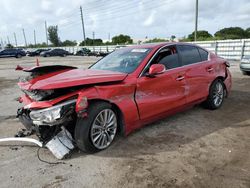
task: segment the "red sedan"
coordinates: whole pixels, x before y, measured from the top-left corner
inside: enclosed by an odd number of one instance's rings
[[[228,69],[229,65],[227,61],[196,45],[183,43],[166,43],[158,44],[143,45],[124,48],[115,51],[94,64],[86,70],[68,66],[45,66],[29,68],[18,68],[31,74],[18,84],[24,93],[18,100],[24,104],[24,108],[18,109],[18,116],[27,129],[36,134],[44,145],[51,149],[51,142],[59,138],[64,141],[72,144],[87,152],[96,152],[108,148],[117,134],[127,135],[134,130],[159,119],[186,109],[201,103],[207,108],[214,110],[220,108],[225,97],[229,94],[231,87],[231,75]]]

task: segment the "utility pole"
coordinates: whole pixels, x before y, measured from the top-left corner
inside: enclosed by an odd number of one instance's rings
[[[24,29],[22,29],[24,38],[25,44],[26,48],[27,46],[27,42],[25,33]]]
[[[108,40],[110,43],[110,33],[108,33]]]
[[[5,48],[4,47],[3,41],[1,37],[1,49]]]
[[[36,47],[36,31],[34,29],[34,43]]]
[[[48,45],[48,35],[47,22],[45,20],[45,27],[46,39],[47,47]]]
[[[83,34],[84,44],[86,47],[86,43],[85,30],[83,17],[82,6],[80,6],[81,22],[82,22],[82,30]]]
[[[195,29],[194,38],[196,42],[197,39],[197,35],[198,21],[198,0],[196,0],[195,14]]]
[[[10,44],[10,41],[8,35],[7,38],[8,44]]]
[[[95,36],[95,32],[93,32],[92,35],[92,39],[93,51],[95,52],[94,44]]]
[[[16,48],[17,46],[17,42],[16,33],[14,31],[14,37]]]

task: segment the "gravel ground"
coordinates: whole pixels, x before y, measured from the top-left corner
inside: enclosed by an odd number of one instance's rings
[[[210,111],[198,106],[147,126],[133,133],[125,138],[117,138],[113,145],[107,150],[96,154],[90,155],[75,151],[69,159],[62,161],[63,163],[51,165],[38,160],[37,155],[38,148],[30,144],[13,143],[9,144],[5,143],[0,143],[0,175],[1,187],[43,187],[47,188],[52,187],[200,187],[223,187],[227,188],[234,187],[250,187],[250,107],[250,77],[242,75],[238,67],[238,62],[232,62],[231,71],[233,75],[233,88],[229,98],[225,100],[222,108],[215,111]],[[18,104],[14,99],[21,94],[16,84],[18,77],[24,73],[14,71],[15,65],[20,64],[26,66],[30,66],[35,63],[35,58],[26,57],[21,59],[9,58],[0,60],[0,89],[1,93],[0,100],[1,105],[0,124],[0,138],[12,136],[23,126],[14,118]],[[57,58],[51,57],[49,58],[40,58],[41,64],[63,64],[86,67],[98,59],[94,57],[75,57]],[[53,162],[57,161],[47,149],[40,149],[40,157],[45,160]]]

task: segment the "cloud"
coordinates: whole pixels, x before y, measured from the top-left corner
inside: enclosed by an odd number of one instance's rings
[[[150,16],[149,14],[148,18],[145,18],[147,19],[143,22],[143,26],[148,26],[152,25],[155,20],[155,16],[156,12],[154,9],[152,12],[151,10]]]
[[[16,32],[19,43],[23,43],[21,28],[24,28],[27,34],[27,40],[33,41],[32,33],[35,28],[37,32],[37,41],[41,42],[45,41],[44,23],[45,19],[49,25],[59,25],[60,37],[63,40],[67,39],[76,40],[82,40],[82,33],[79,7],[82,5],[86,32],[87,37],[92,37],[92,32],[95,31],[97,37],[107,39],[108,33],[112,36],[122,33],[130,35],[135,38],[144,38],[145,36],[154,37],[168,37],[172,35],[181,36],[187,35],[194,31],[195,7],[195,0],[144,0],[134,1],[121,0],[117,1],[113,0],[100,0],[96,1],[90,0],[41,0],[37,1],[31,0],[1,0],[0,23],[0,37],[4,38],[11,33]],[[232,26],[239,26],[245,28],[250,27],[249,23],[250,17],[250,0],[229,0],[220,0],[222,1],[213,0],[205,1],[199,1],[199,23],[198,28],[207,30],[213,34],[219,29]]]

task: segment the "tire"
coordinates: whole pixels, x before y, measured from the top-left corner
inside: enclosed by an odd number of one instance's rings
[[[88,109],[88,117],[82,118],[81,117],[77,119],[75,130],[75,135],[74,133],[76,143],[80,150],[81,150],[88,153],[94,153],[108,148],[112,143],[116,135],[118,126],[118,121],[116,112],[113,110],[111,104],[104,102],[93,102]],[[104,120],[105,115],[106,113],[106,120]],[[103,122],[102,126],[100,122]],[[101,116],[103,117],[103,121],[102,120]],[[107,120],[108,118],[108,122],[107,124]]]
[[[250,72],[244,71],[242,71],[242,74],[245,75],[250,75]]]
[[[49,54],[45,54],[44,57],[50,57],[50,55]]]
[[[209,94],[207,100],[203,103],[205,107],[211,110],[213,110],[217,109],[221,107],[225,97],[225,87],[223,81],[219,79],[216,79],[211,85],[209,90]]]
[[[17,54],[16,57],[17,58],[21,58],[23,56],[21,54]]]

